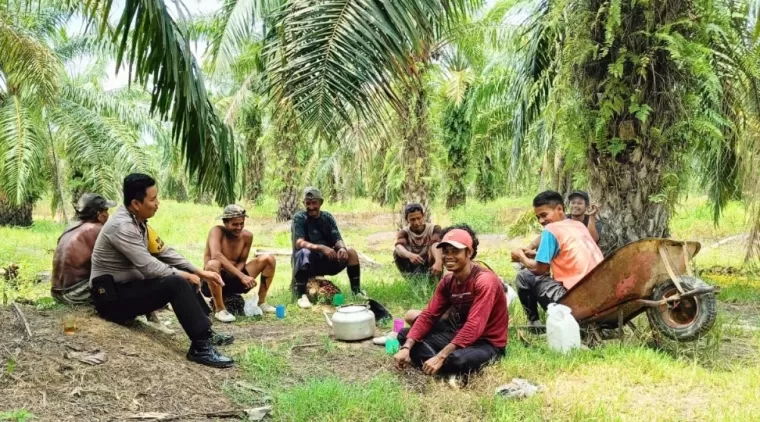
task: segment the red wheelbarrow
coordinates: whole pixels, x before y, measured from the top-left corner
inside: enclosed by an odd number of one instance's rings
[[[617,250],[610,255],[565,294],[558,302],[569,307],[582,328],[621,328],[641,313],[646,312],[652,328],[666,337],[681,342],[694,341],[709,331],[715,323],[717,315],[716,288],[695,277],[689,264],[690,259],[699,252],[701,245],[697,242],[687,242],[656,238],[650,238],[631,243]]]

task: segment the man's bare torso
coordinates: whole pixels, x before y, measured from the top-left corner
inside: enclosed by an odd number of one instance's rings
[[[241,265],[245,265],[244,258],[250,249],[252,241],[252,233],[243,229],[241,236],[237,238],[228,235],[226,230],[221,226],[215,226],[212,231],[217,230],[221,232],[221,240],[220,251],[231,263],[241,268]],[[207,242],[204,254],[204,266],[211,258],[211,249],[209,243],[212,241],[210,232]]]
[[[96,239],[103,226],[102,224],[98,223],[87,222],[61,236],[55,251],[54,256],[52,279],[52,289],[62,289],[70,286],[84,279],[89,279],[91,268],[91,261],[92,253]]]

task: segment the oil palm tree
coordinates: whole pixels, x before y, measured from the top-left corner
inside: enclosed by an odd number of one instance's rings
[[[202,73],[190,49],[184,6],[179,2],[174,2],[172,11],[163,0],[89,0],[85,2],[62,0],[67,6],[83,16],[91,26],[98,29],[98,37],[114,45],[116,54],[116,69],[127,66],[131,80],[149,88],[151,94],[150,111],[161,119],[172,123],[171,138],[179,150],[191,182],[201,191],[213,194],[216,202],[221,204],[233,202],[236,197],[235,189],[238,169],[238,152],[230,129],[217,114],[209,98]],[[109,20],[113,11],[120,18],[114,27]],[[18,0],[25,3],[36,3],[36,0]]]
[[[377,0],[278,1],[250,0],[227,0],[212,25],[217,34],[210,49],[214,69],[225,69],[256,28],[263,28],[268,100],[280,110],[284,107],[291,108],[294,121],[283,121],[280,128],[298,128],[306,133],[313,129],[332,138],[363,119],[373,119],[377,122],[397,121],[399,125],[385,125],[384,129],[395,132],[405,144],[403,158],[405,173],[403,190],[407,199],[426,202],[429,173],[428,99],[424,89],[425,76],[439,44],[439,36],[448,23],[480,5],[480,1],[453,1],[421,0],[406,2],[388,2]],[[285,155],[293,156],[292,151],[284,150]]]
[[[65,62],[92,47],[91,39],[69,38],[61,29],[71,12],[57,7],[45,7],[31,11],[20,8],[7,10],[1,16],[3,32],[0,43],[7,42],[0,62],[5,88],[0,94],[0,181],[0,223],[24,225],[31,224],[31,204],[45,191],[51,192],[53,210],[64,210],[64,201],[71,195],[74,203],[81,191],[95,191],[117,198],[122,175],[134,169],[147,170],[145,154],[140,138],[147,133],[159,144],[167,138],[165,129],[140,108],[139,102],[130,101],[123,96],[130,93],[105,93],[99,85],[105,74],[102,63],[95,63],[86,71],[72,75],[63,68]]]
[[[551,142],[569,155],[585,159],[585,174],[592,196],[601,204],[606,226],[603,241],[611,248],[645,237],[667,236],[672,207],[685,182],[694,174],[701,178],[715,206],[716,220],[727,200],[735,194],[742,169],[740,151],[750,157],[757,155],[755,133],[751,128],[760,107],[758,48],[750,43],[752,23],[747,3],[706,0],[683,0],[664,2],[634,2],[587,0],[547,0],[528,8],[528,25],[515,31],[514,41],[521,46],[521,60],[508,80],[509,94],[514,104],[510,125],[515,141],[515,157],[519,154],[538,120],[552,129]]]

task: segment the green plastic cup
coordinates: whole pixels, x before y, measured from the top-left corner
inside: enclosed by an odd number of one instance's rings
[[[394,338],[388,338],[386,341],[385,346],[386,352],[388,355],[392,355],[396,354],[399,350],[400,346],[400,344],[398,340]]]
[[[338,293],[333,296],[333,305],[335,306],[339,306],[344,304],[344,296],[342,293]]]

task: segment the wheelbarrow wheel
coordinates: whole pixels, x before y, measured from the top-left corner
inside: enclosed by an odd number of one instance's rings
[[[657,307],[649,308],[647,312],[651,326],[667,338],[682,342],[694,341],[703,336],[713,327],[717,317],[717,300],[713,292],[686,298]],[[677,287],[671,280],[654,287],[653,300],[660,300],[679,294]],[[703,280],[690,276],[681,276],[681,285],[686,292],[696,289],[709,287]]]

